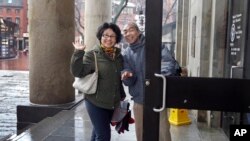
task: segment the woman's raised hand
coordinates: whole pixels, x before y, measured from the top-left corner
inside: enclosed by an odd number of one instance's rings
[[[81,42],[78,40],[74,41],[76,42],[72,42],[73,45],[75,49],[80,50],[84,50],[86,47],[86,45],[85,45]]]

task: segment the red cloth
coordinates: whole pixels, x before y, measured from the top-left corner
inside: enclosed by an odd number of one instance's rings
[[[129,124],[133,124],[135,122],[133,118],[131,116],[131,111],[129,110],[125,117],[119,122],[111,122],[112,127],[113,126],[117,126],[115,128],[118,133],[121,134],[119,133],[124,133],[125,130],[129,131]]]

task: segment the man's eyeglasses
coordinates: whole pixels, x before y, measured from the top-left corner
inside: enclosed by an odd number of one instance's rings
[[[113,35],[110,35],[104,34],[101,36],[106,39],[110,38],[113,39],[117,36]]]

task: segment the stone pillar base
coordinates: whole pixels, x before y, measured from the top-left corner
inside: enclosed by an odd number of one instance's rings
[[[35,105],[32,104],[28,105],[18,105],[17,108],[17,134],[28,128],[33,125],[48,117],[51,117],[63,110],[70,110],[76,106],[82,101],[83,101],[83,97],[81,96],[79,96],[74,102],[66,104],[53,106]]]

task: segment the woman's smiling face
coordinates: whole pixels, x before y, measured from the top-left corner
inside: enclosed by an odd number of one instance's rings
[[[110,28],[109,28],[105,30],[104,31],[102,35],[101,42],[101,44],[105,47],[114,47],[116,43],[116,35],[114,31]]]

